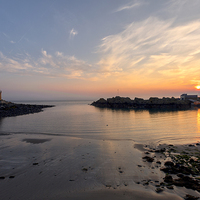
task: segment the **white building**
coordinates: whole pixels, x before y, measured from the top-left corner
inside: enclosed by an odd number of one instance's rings
[[[198,99],[198,95],[191,95],[183,94],[180,96],[180,100],[187,100],[191,99],[196,100]]]

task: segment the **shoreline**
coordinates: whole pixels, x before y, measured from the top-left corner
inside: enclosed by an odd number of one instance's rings
[[[42,112],[44,108],[54,107],[54,105],[43,105],[25,104],[20,104],[9,102],[2,100],[0,103],[0,118],[8,117],[12,117],[17,116],[31,114]]]
[[[200,143],[197,142],[198,137],[195,137],[194,144],[187,144],[179,140],[139,140],[130,136],[115,135],[109,134],[112,130],[105,136],[94,137],[93,135],[67,134],[68,128],[60,134],[56,130],[49,132],[42,132],[42,129],[28,129],[24,131],[15,132],[14,128],[6,129],[1,135],[0,145],[1,153],[0,166],[1,170],[0,175],[0,186],[2,189],[1,199],[25,199],[29,200],[36,199],[57,199],[84,200],[97,199],[122,200],[157,199],[161,200],[170,199],[176,200],[185,199],[196,199],[200,197],[199,190],[199,174],[193,168],[198,167],[199,163],[198,155],[200,154]],[[1,121],[7,121],[9,127],[11,122],[21,124],[27,116],[16,118]],[[38,115],[28,116],[28,119],[34,122]],[[110,123],[106,119],[103,124],[106,128],[110,127]],[[48,111],[41,115],[42,119],[48,117]],[[43,121],[48,127],[50,121]],[[54,118],[56,123],[62,118]],[[168,144],[164,144],[160,141],[166,141]],[[96,108],[89,107],[94,111]],[[63,121],[67,119],[62,116]],[[178,145],[179,141],[182,145]]]
[[[1,145],[2,156],[0,162],[1,171],[0,176],[0,186],[3,191],[1,195],[3,199],[47,199],[53,200],[57,199],[62,200],[66,199],[75,200],[97,199],[114,200],[127,200],[131,199],[136,200],[142,199],[147,200],[147,199],[164,200],[171,199],[175,200],[188,199],[200,197],[200,193],[193,189],[189,189],[183,186],[171,185],[164,180],[167,173],[161,170],[162,167],[166,167],[164,162],[171,161],[171,156],[183,151],[189,151],[192,157],[192,152],[197,152],[196,146],[200,152],[200,146],[178,145],[163,144],[154,149],[147,145],[135,143],[134,141],[103,140],[87,139],[64,136],[63,137],[46,135],[36,135],[19,134],[15,135],[1,135]],[[9,138],[9,146],[2,141]],[[176,174],[172,175],[174,180],[178,178]],[[152,160],[143,157],[147,156],[154,159]],[[172,152],[172,148],[176,150],[176,152]]]

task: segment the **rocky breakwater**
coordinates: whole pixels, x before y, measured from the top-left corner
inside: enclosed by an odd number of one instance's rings
[[[184,100],[180,100],[173,97],[172,98],[168,98],[162,97],[164,98],[151,97],[147,100],[145,100],[141,98],[137,98],[137,97],[133,100],[128,97],[124,97],[116,96],[117,97],[109,98],[106,101],[104,98],[100,98],[99,100],[93,102],[91,105],[98,107],[105,108],[122,108],[137,109],[135,108],[144,109],[149,109],[153,108],[160,109],[188,109],[192,106],[191,105],[190,101]]]
[[[5,117],[10,117],[14,116],[30,114],[37,113],[43,111],[44,108],[53,107],[55,106],[51,105],[39,105],[23,104],[17,104],[9,102],[3,101],[1,102],[0,103],[0,118]]]

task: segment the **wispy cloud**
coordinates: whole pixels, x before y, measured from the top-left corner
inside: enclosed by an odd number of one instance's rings
[[[69,38],[70,36],[70,39],[73,39],[76,34],[77,36],[78,32],[74,29],[75,28],[71,29],[70,34]]]
[[[107,76],[111,75],[128,77],[133,80],[141,82],[142,79],[148,79],[154,82],[156,81],[159,83],[162,79],[169,83],[177,80],[177,76],[180,81],[189,81],[200,76],[200,73],[198,67],[200,63],[200,54],[199,50],[200,42],[198,39],[200,36],[200,22],[199,20],[191,22],[187,24],[174,27],[173,25],[173,20],[164,21],[151,17],[141,22],[133,23],[126,27],[125,30],[118,34],[105,37],[102,41],[100,48],[101,53],[103,54],[99,64]]]
[[[6,33],[2,32],[5,37],[9,39],[10,38]]]
[[[200,43],[199,39],[200,35],[200,21],[198,20],[183,25],[175,26],[173,24],[173,20],[164,21],[154,17],[151,17],[146,20],[130,24],[120,33],[103,38],[98,53],[101,54],[101,59],[94,65],[79,59],[74,56],[70,56],[58,51],[53,54],[49,54],[46,50],[41,50],[40,58],[36,59],[27,54],[14,57],[7,57],[2,53],[0,53],[1,60],[0,63],[0,71],[3,72],[3,71],[22,74],[35,75],[33,74],[51,77],[65,77],[69,79],[96,80],[101,80],[109,77],[113,80],[120,80],[120,83],[139,84],[137,85],[148,84],[160,85],[160,83],[164,84],[176,84],[178,80],[180,84],[192,84],[199,81],[200,73],[199,69],[200,63],[200,51],[199,49]]]
[[[138,7],[144,4],[140,1],[141,2],[137,1],[132,2],[134,3],[130,3],[123,6],[117,9],[115,12],[119,12],[125,10],[134,9],[132,8]]]
[[[102,39],[97,52],[100,59],[93,64],[77,58],[76,56],[67,55],[63,52],[58,51],[51,54],[42,48],[39,58],[35,58],[28,54],[12,57],[11,54],[0,53],[0,72],[6,72],[33,75],[38,75],[50,77],[64,77],[68,79],[97,80],[108,80],[113,83],[117,82],[131,87],[143,85],[153,85],[160,88],[163,84],[168,85],[192,85],[200,82],[200,72],[199,68],[200,64],[200,22],[199,17],[194,19],[195,16],[185,21],[177,21],[178,13],[185,14],[187,5],[192,1],[184,0],[170,0],[166,9],[162,7],[166,15],[161,17],[161,10],[153,17],[151,16],[145,19],[140,18],[140,21],[131,23],[125,27],[122,31],[116,34],[106,36]],[[118,8],[116,12],[125,11],[136,8],[149,1],[142,1],[135,1],[122,7]],[[69,38],[73,39],[79,32],[73,28],[68,33]],[[198,1],[194,0],[191,4],[194,8]],[[165,11],[169,10],[170,14]],[[25,36],[23,35],[20,40]]]
[[[24,54],[24,58],[23,59],[18,57],[9,58],[5,56],[1,51],[0,53],[0,57],[2,61],[0,61],[0,71],[3,72],[8,72],[20,74],[35,75],[41,75],[51,77],[65,77],[71,79],[83,79],[92,80],[97,79],[96,74],[96,70],[93,66],[82,60],[77,59],[75,56],[64,55],[64,53],[60,52],[56,52],[55,54],[51,55],[47,53],[48,52],[42,49],[40,58],[36,59],[32,58],[28,53]]]

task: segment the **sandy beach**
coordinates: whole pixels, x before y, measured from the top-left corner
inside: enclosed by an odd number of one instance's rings
[[[152,148],[143,144],[137,144],[131,140],[115,140],[109,139],[105,140],[89,139],[74,137],[56,135],[49,135],[44,133],[38,134],[9,134],[1,135],[0,147],[1,151],[0,164],[0,177],[1,199],[12,199],[16,200],[20,199],[42,199],[57,199],[61,200],[68,199],[120,199],[170,199],[183,199],[187,193],[196,197],[200,196],[197,191],[183,187],[173,186],[173,189],[168,187],[164,184],[162,185],[165,174],[160,169],[167,160],[171,160],[171,157],[166,154],[159,152],[156,153]],[[192,147],[184,146],[175,147],[176,149],[181,148],[195,148],[195,152],[200,151],[199,146],[196,145]],[[142,158],[148,153],[148,157],[153,157],[155,161],[149,162]],[[162,145],[157,149],[163,149]]]

